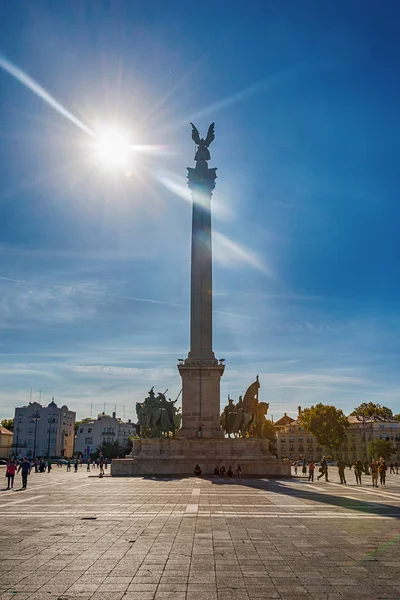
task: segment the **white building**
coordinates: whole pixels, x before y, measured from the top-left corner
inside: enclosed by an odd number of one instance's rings
[[[73,457],[74,429],[76,413],[70,410],[65,405],[58,407],[53,398],[47,407],[35,402],[31,402],[26,406],[15,408],[15,415],[12,450],[13,455],[20,457],[26,456],[30,458],[41,457]]]
[[[112,412],[112,416],[108,415],[103,412],[98,415],[97,419],[86,419],[80,424],[76,433],[75,444],[75,452],[80,453],[84,456],[88,456],[96,451],[98,447],[104,444],[110,444],[116,441],[124,448],[128,445],[129,439],[131,436],[136,434],[136,426],[129,418],[128,422],[123,422],[120,418],[116,418],[116,413]]]

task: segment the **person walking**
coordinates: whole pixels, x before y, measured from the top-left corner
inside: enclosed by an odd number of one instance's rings
[[[236,478],[240,478],[242,477],[242,473],[241,466],[239,465],[237,465],[236,472]]]
[[[35,458],[34,463],[35,473],[38,473],[38,460],[36,459]]]
[[[354,469],[354,471],[356,479],[356,484],[362,484],[361,479],[362,474],[363,470],[363,466],[361,460],[357,460],[353,463]]]
[[[74,464],[74,472],[78,472],[78,459],[75,459]]]
[[[325,481],[328,482],[328,467],[326,457],[324,456],[321,461],[320,471],[320,475],[317,478],[318,480],[322,478],[325,474]]]
[[[298,467],[297,462],[298,461],[294,461],[293,465],[294,469],[294,472],[297,477],[297,475]]]
[[[339,458],[337,461],[338,472],[340,479],[340,483],[342,484],[346,484],[345,473],[345,469],[346,465],[344,461],[343,460]]]
[[[66,471],[69,472],[67,471],[71,471],[71,462],[69,458],[67,461],[67,467]]]
[[[108,459],[109,458],[105,457],[104,462],[104,466],[107,471],[108,465]]]
[[[7,490],[12,489],[13,487],[14,480],[15,474],[17,471],[17,466],[14,460],[11,460],[7,462],[6,475],[8,484],[7,485]]]
[[[90,472],[90,459],[88,459],[87,464],[87,471]]]
[[[398,467],[399,469],[398,465],[397,460],[394,464],[396,474],[399,474]]]
[[[52,468],[52,462],[50,458],[48,458],[47,464],[48,472],[49,474]]]
[[[386,471],[387,469],[385,461],[381,456],[378,466],[378,471],[380,478],[380,485],[384,487],[386,486]]]
[[[302,473],[305,477],[307,474],[307,464],[306,459],[303,459],[302,469]]]
[[[378,464],[374,459],[371,464],[372,488],[373,487],[379,488],[378,487]]]
[[[27,488],[27,480],[28,476],[30,473],[31,469],[31,465],[29,461],[28,461],[26,457],[24,457],[22,462],[19,466],[17,473],[21,471],[22,479],[22,488],[25,489]]]
[[[308,481],[314,482],[314,477],[315,465],[314,461],[311,461],[308,466],[308,473],[309,473],[308,477]]]
[[[390,464],[390,474],[393,474],[391,473],[395,474],[395,471],[394,464],[392,461]]]

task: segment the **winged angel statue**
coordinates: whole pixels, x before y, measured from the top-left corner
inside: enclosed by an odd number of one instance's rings
[[[208,161],[211,157],[208,148],[215,138],[214,128],[216,124],[212,123],[209,127],[206,139],[200,138],[199,132],[193,123],[190,123],[192,127],[192,138],[198,148],[197,149],[194,160],[197,161]]]

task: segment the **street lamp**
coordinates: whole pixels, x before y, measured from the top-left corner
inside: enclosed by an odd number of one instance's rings
[[[36,446],[37,426],[37,421],[41,418],[39,410],[37,410],[32,414],[32,418],[35,422],[34,441],[33,455],[33,459],[37,458],[36,457]]]

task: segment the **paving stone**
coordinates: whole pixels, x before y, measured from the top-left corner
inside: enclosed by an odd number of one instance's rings
[[[168,600],[250,600],[275,599],[350,600],[354,598],[400,600],[400,551],[399,547],[400,477],[389,476],[387,488],[374,490],[369,486],[337,486],[334,472],[329,483],[309,484],[300,478],[286,481],[262,480],[221,481],[190,479],[175,480],[88,478],[83,470],[72,476],[63,469],[54,469],[46,480],[38,474],[32,474],[24,499],[28,498],[23,511],[11,504],[14,494],[0,495],[0,600]],[[192,489],[200,489],[198,513],[185,515],[187,505],[192,503]],[[81,518],[89,513],[97,519],[88,521]]]

